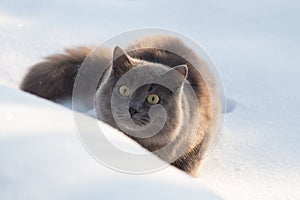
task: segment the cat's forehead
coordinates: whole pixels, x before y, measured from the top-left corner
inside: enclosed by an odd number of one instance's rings
[[[120,85],[124,85],[139,87],[143,85],[154,83],[158,80],[159,80],[162,74],[168,71],[169,68],[159,64],[147,64],[147,63],[133,68],[127,72],[120,78],[119,77],[118,84]]]

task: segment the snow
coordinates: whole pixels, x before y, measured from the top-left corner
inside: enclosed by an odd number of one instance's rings
[[[18,1],[2,0],[0,7],[0,81],[2,85],[0,89],[1,124],[0,129],[0,199],[58,199],[111,198],[125,197],[132,198],[171,198],[176,199],[192,197],[208,199],[212,191],[225,199],[300,199],[299,183],[300,179],[300,129],[298,125],[300,116],[300,73],[299,64],[300,40],[299,1],[268,0],[240,1],[235,0],[223,1],[188,1],[190,2],[117,0],[111,1],[33,1]],[[28,67],[50,54],[60,52],[66,47],[94,44],[98,44],[121,32],[137,28],[152,26],[176,30],[188,36],[206,48],[210,56],[214,61],[222,77],[227,96],[228,107],[221,138],[216,146],[201,167],[199,179],[191,179],[172,167],[155,173],[144,175],[129,175],[113,171],[96,162],[82,147],[70,120],[72,113],[65,108],[42,99],[21,92],[9,87],[17,87]],[[133,142],[119,135],[113,139],[123,144],[125,148],[137,148]]]
[[[94,159],[90,155],[83,147],[75,130],[74,120],[72,111],[63,107],[15,89],[4,86],[0,86],[1,93],[0,110],[1,108],[0,147],[0,199],[112,199],[137,199],[170,198],[175,199],[179,198],[198,199],[199,197],[207,199],[221,199],[208,190],[204,185],[192,179],[182,172],[172,167],[166,169],[153,174],[135,175],[117,172],[102,165]],[[108,135],[118,134],[119,137],[112,137],[117,144],[122,144],[124,148],[142,148],[122,134],[119,134],[114,129],[102,124],[103,129],[104,128]],[[89,120],[95,120],[91,118],[85,117]],[[120,159],[118,156],[112,159]]]

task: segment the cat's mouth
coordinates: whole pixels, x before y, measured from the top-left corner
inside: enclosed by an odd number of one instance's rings
[[[134,123],[139,126],[144,126],[148,124],[149,122],[150,124],[150,118],[147,116],[145,116],[139,113],[133,115],[132,116],[131,118]]]

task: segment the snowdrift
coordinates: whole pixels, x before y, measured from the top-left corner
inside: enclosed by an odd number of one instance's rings
[[[163,170],[152,174],[136,175],[121,173],[108,168],[93,159],[81,144],[75,129],[72,110],[15,89],[0,85],[0,108],[1,112],[0,125],[0,200],[23,199],[118,199],[204,199],[210,200],[221,199],[197,180],[170,166]],[[107,125],[100,122],[101,126],[107,133],[117,135],[111,139],[129,149],[140,148],[136,143]]]

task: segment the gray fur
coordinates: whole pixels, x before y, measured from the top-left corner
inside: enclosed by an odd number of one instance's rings
[[[177,38],[170,36],[149,36],[136,41],[129,45],[125,51],[118,47],[114,50],[110,73],[105,79],[102,79],[96,94],[96,112],[98,118],[116,128],[120,129],[112,115],[113,112],[117,113],[118,122],[127,126],[123,111],[113,111],[111,106],[111,99],[117,83],[125,72],[137,70],[139,71],[133,79],[124,81],[128,87],[136,84],[145,77],[164,78],[171,82],[175,92],[172,92],[165,87],[157,84],[151,84],[145,85],[139,88],[130,96],[128,109],[137,108],[138,112],[131,116],[137,126],[144,126],[150,123],[149,109],[151,105],[147,104],[145,100],[149,94],[158,94],[160,98],[159,104],[163,106],[167,112],[167,119],[165,125],[157,135],[147,138],[140,138],[128,135],[144,147],[153,152],[166,161],[169,161],[179,148],[185,145],[189,145],[183,154],[176,160],[170,163],[178,168],[192,175],[195,175],[202,159],[202,155],[208,147],[210,137],[213,133],[215,124],[219,110],[219,103],[214,79],[206,63],[199,58],[195,53]],[[45,98],[55,101],[58,99],[67,97],[71,95],[76,74],[78,68],[91,50],[87,48],[81,48],[74,50],[68,50],[66,55],[57,55],[49,57],[46,61],[33,66],[22,82],[21,89]],[[100,65],[104,67],[111,62],[112,57],[110,50],[106,50],[100,55],[96,54],[95,63],[104,63]],[[196,93],[198,106],[190,105],[190,95],[186,88],[188,82]],[[156,153],[159,149],[172,142],[163,152]],[[176,75],[176,79],[172,78],[174,71],[179,72],[180,76]],[[191,115],[192,111],[196,111],[200,118]],[[191,134],[197,135],[192,141],[188,139]],[[211,98],[215,98],[217,103],[213,106]],[[200,67],[200,73],[196,70],[195,66]],[[143,74],[144,69],[148,68],[147,74]],[[201,74],[205,74],[206,78],[205,81]]]

